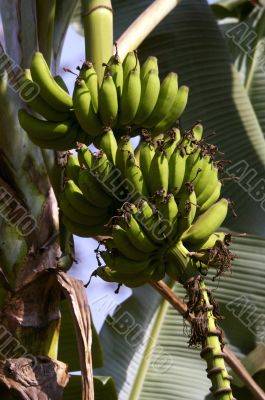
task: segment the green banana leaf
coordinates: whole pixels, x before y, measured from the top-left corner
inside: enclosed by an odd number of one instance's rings
[[[117,385],[120,400],[153,399],[173,399],[185,400],[212,399],[208,392],[210,385],[205,373],[206,364],[199,356],[200,349],[189,349],[187,345],[188,339],[186,335],[182,317],[150,287],[146,286],[134,290],[134,295],[123,304],[119,308],[113,316],[107,320],[101,334],[105,358],[105,367],[95,372],[112,375]],[[234,261],[233,272],[224,276],[218,281],[212,281],[210,277],[206,279],[207,285],[213,290],[213,294],[220,304],[224,319],[222,323],[225,333],[225,340],[236,354],[242,358],[255,348],[257,344],[264,341],[264,325],[260,317],[264,315],[265,309],[264,301],[265,277],[264,265],[265,261],[265,239],[258,237],[234,237],[232,251],[240,257]],[[184,298],[185,294],[180,285],[176,283],[174,290],[180,298]],[[260,367],[250,369],[250,373],[260,372]]]
[[[262,130],[265,134],[265,101],[264,97],[265,89],[265,79],[264,70],[265,66],[264,53],[265,19],[265,11],[264,7],[254,7],[243,20],[242,17],[234,18],[232,23],[229,19],[222,20],[220,24],[223,34],[234,62],[241,76],[256,115]]]
[[[230,55],[214,16],[206,0],[188,0],[180,3],[171,14],[167,16],[139,48],[139,55],[142,60],[152,54],[158,57],[161,76],[172,70],[178,71],[180,83],[190,86],[190,97],[188,106],[181,120],[181,126],[185,129],[201,119],[204,123],[206,136],[213,131],[217,133],[213,140],[225,154],[225,158],[237,165],[243,162],[247,163],[249,171],[255,170],[255,180],[248,190],[235,182],[226,181],[223,193],[234,201],[239,216],[236,220],[230,215],[227,224],[231,229],[246,232],[263,235],[265,231],[263,213],[260,202],[254,200],[251,191],[263,179],[265,163],[265,145],[262,128],[242,82],[240,75],[232,64]],[[115,37],[118,38],[125,28],[152,1],[133,1],[129,3],[118,0],[114,0],[113,5],[115,16]],[[249,220],[254,221],[250,228]],[[79,25],[75,19],[75,26]]]

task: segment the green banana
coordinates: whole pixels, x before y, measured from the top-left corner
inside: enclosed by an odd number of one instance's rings
[[[65,170],[66,174],[66,176],[72,180],[77,184],[78,182],[79,177],[80,165],[76,156],[70,153],[71,154],[68,154],[67,162]]]
[[[141,95],[139,104],[137,112],[133,121],[134,124],[138,125],[142,125],[146,119],[150,116],[154,109],[155,105],[156,105],[160,90],[160,81],[156,71],[154,70],[150,70],[141,81]]]
[[[154,261],[152,274],[151,275],[151,279],[149,279],[153,282],[155,282],[159,281],[164,278],[166,269],[166,267],[163,261],[164,260],[157,260],[159,261]]]
[[[123,79],[124,81],[123,74],[123,67],[117,54],[113,55],[115,56],[112,56],[107,65],[106,69],[111,75],[115,84],[117,92],[118,100],[121,98],[123,87]]]
[[[186,184],[185,190],[184,188],[183,190],[180,199],[179,204],[178,204],[180,216],[178,220],[178,235],[180,235],[188,229],[191,225],[195,217],[197,209],[197,204],[196,195],[193,187],[192,184]]]
[[[99,135],[102,131],[102,127],[100,122],[95,112],[92,104],[91,95],[88,88],[83,80],[77,80],[75,86],[73,94],[73,102],[75,114],[77,119],[83,130],[93,137]]]
[[[203,157],[203,160],[201,164],[201,168],[202,170],[197,176],[194,180],[193,183],[197,198],[201,194],[209,182],[209,178],[211,175],[213,169],[216,168],[213,164],[212,160],[210,156],[205,156],[207,157]]]
[[[147,183],[150,194],[153,195],[158,191],[163,189],[166,191],[168,190],[169,172],[169,164],[166,156],[161,145],[159,145],[156,150],[153,159],[152,159],[149,171],[149,175]]]
[[[200,207],[205,201],[207,201],[212,194],[215,190],[218,185],[218,169],[213,163],[212,166],[208,174],[208,177],[207,182],[204,188],[201,190],[199,195],[197,195],[197,202]]]
[[[185,247],[187,244],[187,249],[188,247],[190,251],[194,251],[201,250],[209,249],[215,246],[217,240],[224,242],[226,235],[224,232],[215,232],[205,241],[204,242],[196,243],[196,245],[191,245],[188,243],[184,242]]]
[[[79,146],[77,151],[78,153],[78,157],[79,163],[81,166],[85,166],[89,170],[92,166],[93,155],[90,150],[86,145],[81,145],[83,146]]]
[[[165,139],[163,143],[163,149],[167,157],[168,161],[170,161],[170,159],[175,150],[177,145],[179,142],[181,138],[180,134],[180,130],[176,128],[172,128],[168,135]]]
[[[176,74],[172,72],[167,75],[162,82],[157,102],[155,107],[153,111],[149,117],[143,123],[144,127],[148,128],[152,128],[160,122],[167,114],[173,103],[177,95],[178,89],[178,78]]]
[[[154,127],[152,127],[151,131],[153,135],[156,135],[165,131],[169,129],[179,118],[183,112],[187,104],[188,98],[189,88],[186,86],[181,86],[177,92],[177,94],[172,104],[170,110],[169,108],[163,119],[158,122]]]
[[[119,170],[124,178],[126,178],[126,166],[128,158],[129,155],[133,155],[134,151],[130,141],[130,137],[128,136],[123,136],[118,142],[118,146],[116,154],[116,166]]]
[[[20,81],[20,97],[29,105],[32,110],[42,116],[49,121],[59,122],[64,121],[70,118],[69,112],[59,112],[55,110],[52,106],[43,99],[39,93],[38,94],[39,89],[38,85],[34,82],[32,80],[31,74],[29,69],[26,69],[23,76]]]
[[[150,141],[143,141],[141,144],[139,154],[139,164],[143,175],[143,179],[147,182],[148,181],[150,168],[151,162],[155,154],[155,149],[153,143]]]
[[[116,87],[112,77],[108,72],[103,78],[102,84],[99,91],[99,111],[100,117],[102,122],[105,127],[114,127],[116,124],[118,112],[118,100]]]
[[[141,68],[141,74],[140,72],[141,80],[142,81],[144,80],[146,75],[152,70],[158,75],[158,62],[157,58],[153,56],[149,56],[144,63]]]
[[[229,203],[227,199],[223,198],[209,208],[202,214],[198,218],[195,222],[182,236],[182,240],[189,243],[195,244],[199,242],[206,241],[221,225],[225,219],[228,211],[228,207]]]
[[[199,211],[200,214],[204,213],[207,209],[211,207],[219,198],[221,193],[221,189],[222,185],[220,181],[218,181],[217,185],[216,185],[214,190],[212,193],[205,202],[201,204]]]
[[[125,255],[113,255],[112,253],[106,252],[101,252],[101,256],[105,262],[108,267],[112,270],[117,272],[131,275],[132,274],[136,274],[140,273],[147,268],[148,268],[150,262],[148,254],[145,254],[145,259],[143,260],[132,260]],[[138,249],[135,249],[136,254],[137,253]]]
[[[99,140],[99,144],[98,148],[103,150],[104,152],[107,156],[110,162],[115,166],[116,164],[116,155],[118,146],[117,143],[115,136],[112,130],[111,129],[107,129],[100,138]]]
[[[140,286],[147,282],[147,279],[145,278],[145,274],[141,273],[135,274],[134,276],[130,275],[128,278],[128,274],[115,271],[113,271],[109,268],[107,266],[103,267],[98,267],[96,271],[95,271],[97,276],[98,276],[107,282],[116,282],[120,284],[123,284],[127,286],[132,288]]]
[[[68,201],[73,208],[80,212],[88,217],[93,217],[93,216],[97,217],[106,214],[106,207],[102,208],[97,207],[88,201],[88,199],[84,196],[82,192],[77,185],[73,180],[68,180],[65,184],[64,190],[65,196]]]
[[[78,236],[83,237],[94,237],[100,235],[107,235],[109,234],[109,230],[104,226],[100,224],[98,225],[92,226],[88,226],[81,224],[77,223],[64,215],[62,217],[62,221],[63,223],[70,232]]]
[[[132,51],[128,53],[127,54],[122,64],[123,70],[123,82],[125,83],[126,80],[131,70],[136,69],[140,70],[140,66],[139,59],[138,59],[136,51]]]
[[[118,225],[114,225],[112,228],[112,235],[113,239],[114,247],[116,247],[123,256],[125,256],[130,259],[136,261],[142,261],[146,260],[148,256],[147,253],[144,253],[140,251],[130,242],[128,238],[125,230],[123,229]]]
[[[86,198],[88,199],[89,203],[90,203],[96,207],[102,208],[106,208],[112,205],[113,201],[113,199],[109,196],[106,193],[101,187],[99,183],[95,177],[91,175],[90,171],[84,170],[80,172],[79,177],[78,185]]]
[[[108,222],[109,217],[108,217],[107,213],[97,216],[88,216],[75,208],[72,207],[65,194],[63,192],[59,194],[59,205],[60,209],[62,212],[67,218],[72,220],[79,224],[87,226],[93,226],[102,224],[103,225]]]
[[[31,141],[35,144],[43,148],[48,148],[62,151],[71,149],[75,147],[77,141],[78,129],[78,125],[76,125],[71,121],[66,121],[62,123],[57,122],[53,122],[40,120],[32,116],[22,109],[19,109],[18,116],[21,127],[26,131]]]
[[[59,75],[57,75],[53,77],[56,83],[68,94],[69,94],[69,91],[67,86],[65,82],[61,76]]]
[[[137,164],[134,156],[130,154],[127,156],[127,160],[125,172],[125,176],[129,182],[130,182],[134,189],[133,193],[131,193],[132,197],[135,202],[135,196],[137,197],[148,196],[148,193],[146,185],[142,172],[140,168]]]
[[[98,78],[92,63],[87,61],[82,65],[79,76],[80,76],[80,80],[84,80],[84,81],[86,85],[89,90],[94,111],[97,115],[98,109],[99,100],[98,85]]]
[[[119,126],[126,126],[133,122],[139,106],[141,95],[141,85],[139,69],[135,68],[130,71],[129,72],[127,77],[124,83],[122,95],[120,100],[119,113]]]
[[[149,253],[155,250],[156,250],[156,245],[150,241],[132,214],[130,217],[125,221],[123,220],[119,221],[119,225],[126,231],[128,239],[138,250],[143,252],[144,253]]]
[[[31,74],[34,82],[38,84],[40,88],[40,93],[42,98],[55,109],[61,112],[68,112],[73,106],[72,100],[71,96],[64,91],[56,82],[52,76],[50,72],[49,68],[43,56],[40,52],[36,52],[33,57],[31,65]]]
[[[168,194],[170,195],[158,197],[156,201],[156,207],[160,214],[161,224],[160,233],[164,232],[163,233],[164,237],[172,236],[176,231],[179,209],[174,197],[172,194]],[[164,230],[161,230],[163,226]]]

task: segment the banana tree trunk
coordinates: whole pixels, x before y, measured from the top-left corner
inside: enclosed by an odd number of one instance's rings
[[[4,31],[5,46],[0,45],[0,398],[8,399],[15,395],[22,399],[61,399],[68,380],[67,365],[57,360],[57,356],[60,321],[59,307],[61,298],[60,285],[56,270],[61,251],[58,240],[58,212],[56,200],[50,181],[57,181],[61,171],[57,165],[56,154],[51,151],[43,152],[29,141],[26,135],[19,126],[17,118],[17,110],[22,107],[18,82],[24,68],[28,68],[33,54],[37,50],[43,51],[48,61],[52,58],[57,65],[64,35],[74,6],[76,1],[57,1],[55,11],[55,1],[46,2],[53,6],[45,9],[51,12],[44,13],[42,2],[33,0],[17,0],[13,1],[1,0],[0,5]],[[60,40],[55,41],[52,36],[55,28]],[[66,7],[66,2],[68,7],[63,16],[56,14]],[[87,395],[87,399],[93,398],[93,387]],[[43,16],[48,19],[48,27],[44,24]],[[45,42],[45,27],[49,34]]]

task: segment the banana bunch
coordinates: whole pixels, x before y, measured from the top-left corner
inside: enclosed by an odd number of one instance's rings
[[[108,224],[118,206],[117,200],[108,191],[107,186],[108,174],[110,173],[109,164],[103,152],[94,156],[84,144],[78,150],[78,158],[69,153],[65,169],[65,175],[63,191],[59,195],[58,201],[63,223],[70,232],[81,237],[94,237],[98,235],[105,235],[109,234]],[[101,183],[98,174],[100,174],[100,178],[105,181]],[[92,173],[94,167],[96,172]]]
[[[221,232],[215,232],[224,221],[228,208],[228,200],[222,199],[200,216],[186,231],[182,232],[183,218],[178,213],[178,207],[172,194],[158,209],[151,203],[145,200],[141,201],[137,204],[125,203],[122,209],[123,214],[115,219],[115,223],[112,225],[111,238],[105,241],[106,251],[101,251],[101,256],[106,265],[98,267],[95,273],[107,282],[115,282],[131,287],[137,287],[149,281],[157,281],[164,278],[165,274],[169,275],[172,279],[185,281],[182,276],[186,268],[176,263],[176,253],[183,257],[182,265],[192,263],[199,272],[206,274],[209,267],[221,268],[220,264],[230,256],[227,246],[228,245],[227,236]]]
[[[160,84],[157,61],[156,57],[149,57],[141,67],[136,52],[129,52],[122,64],[117,54],[112,56],[105,68],[103,81],[99,88],[96,73],[91,63],[85,62],[80,70],[80,74],[76,81],[75,89],[73,95],[73,101],[75,113],[81,127],[89,135],[95,137],[102,134],[103,127],[117,128],[121,132],[131,128],[130,132],[136,134],[141,129],[146,128],[155,136],[169,129],[179,118],[185,109],[188,98],[188,88],[184,86],[178,88],[178,76],[174,73],[169,73]]]
[[[166,131],[175,124],[185,109],[188,98],[188,90],[186,86],[178,87],[178,76],[174,73],[169,73],[160,84],[157,61],[156,57],[149,57],[141,67],[136,52],[129,52],[122,64],[117,54],[112,56],[105,68],[104,78],[100,85],[92,63],[88,62],[83,63],[76,81],[74,91],[71,98],[64,82],[60,76],[53,77],[41,53],[36,52],[33,57],[30,70],[26,70],[20,83],[21,87],[20,93],[23,100],[38,117],[33,116],[26,110],[19,110],[19,121],[21,126],[27,133],[32,142],[41,147],[62,151],[74,148],[77,142],[88,144],[98,141],[104,134],[105,127],[115,129],[115,135],[120,136],[126,132],[136,136],[142,129],[147,129],[154,137]]]
[[[33,57],[30,70],[25,70],[24,74],[20,82],[20,96],[33,112],[38,114],[39,118],[34,116],[24,109],[19,110],[18,116],[21,127],[26,131],[31,141],[35,144],[42,148],[52,149],[60,151],[71,149],[75,147],[77,142],[89,144],[93,141],[80,126],[76,119],[73,109],[73,104],[72,99],[63,80],[60,76],[53,77],[41,53],[37,52]]]

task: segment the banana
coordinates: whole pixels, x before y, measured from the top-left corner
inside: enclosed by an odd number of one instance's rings
[[[107,156],[110,162],[115,166],[116,164],[116,155],[118,146],[117,143],[115,136],[112,130],[111,129],[107,129],[100,138],[99,140],[99,144],[98,148],[103,150],[104,152]]]
[[[202,170],[197,176],[194,180],[194,182],[193,183],[197,198],[201,194],[209,182],[209,178],[211,177],[212,171],[215,168],[213,164],[212,160],[210,156],[204,156],[200,166]]]
[[[188,98],[189,88],[186,86],[181,86],[177,92],[177,94],[173,102],[162,120],[159,121],[156,125],[152,127],[151,131],[153,135],[157,135],[169,129],[179,118],[183,112],[187,104]]]
[[[92,166],[93,155],[90,150],[86,145],[81,145],[83,146],[79,146],[77,151],[78,153],[78,157],[79,163],[82,167],[83,164],[87,169],[90,169]]]
[[[195,217],[197,209],[197,205],[196,196],[193,185],[191,184],[186,184],[185,187],[182,192],[178,207],[179,207],[179,211],[180,215],[178,221],[178,235],[180,235],[188,229],[191,225]]]
[[[108,63],[107,70],[111,75],[115,84],[117,92],[118,100],[121,98],[123,87],[123,79],[124,81],[123,74],[123,67],[117,54],[113,55],[115,56],[112,56]]]
[[[166,191],[168,190],[169,172],[169,166],[167,158],[164,152],[161,144],[159,144],[155,152],[153,159],[152,159],[149,171],[149,175],[147,183],[150,194],[153,195],[158,191],[163,189]]]
[[[94,237],[100,235],[108,235],[109,231],[106,227],[102,225],[88,226],[81,224],[77,223],[64,215],[62,217],[62,221],[63,223],[70,232],[78,236],[83,237]]]
[[[61,76],[59,75],[57,75],[53,77],[56,83],[68,94],[69,94],[69,91],[67,86],[65,82]]]
[[[228,211],[228,207],[229,203],[227,199],[223,198],[209,208],[202,214],[198,218],[195,222],[182,236],[182,240],[186,242],[194,244],[205,241],[221,226],[226,217]]]
[[[203,125],[199,122],[197,122],[192,128],[191,130],[194,137],[197,141],[200,141],[202,139],[203,131]]]
[[[123,178],[126,178],[126,167],[128,156],[134,154],[134,151],[130,141],[130,137],[128,136],[123,136],[118,142],[118,146],[116,154],[116,166],[122,174]]]
[[[82,192],[89,202],[90,203],[96,207],[102,208],[106,208],[112,205],[113,201],[113,199],[109,196],[106,193],[101,187],[99,183],[95,177],[91,175],[90,171],[84,170],[80,172],[79,177],[78,185]]]
[[[67,112],[58,112],[43,99],[39,93],[39,89],[38,85],[34,82],[32,80],[31,74],[29,69],[26,69],[22,77],[19,82],[20,86],[20,97],[29,105],[32,110],[42,116],[47,120],[57,122],[64,121],[70,118],[70,114]]]
[[[68,150],[74,148],[76,144],[78,131],[78,125],[75,125],[72,121],[58,122],[53,122],[40,120],[32,116],[22,109],[19,109],[18,116],[21,127],[27,132],[29,137],[33,143],[41,147],[46,148],[63,151],[64,150]]]
[[[144,63],[141,68],[141,74],[140,72],[141,77],[141,81],[143,81],[144,80],[146,75],[152,70],[158,75],[158,62],[157,58],[153,56],[149,56]]]
[[[226,235],[224,232],[215,232],[205,241],[204,242],[196,243],[196,245],[191,245],[191,247],[189,243],[187,243],[187,249],[188,247],[190,251],[194,251],[201,250],[209,249],[215,246],[217,240],[224,242]],[[185,247],[186,246],[186,242],[184,242]]]
[[[124,84],[131,70],[136,69],[140,70],[140,66],[138,57],[136,51],[132,51],[128,53],[127,54],[122,64],[123,70],[123,82]]]
[[[170,161],[170,159],[175,150],[177,145],[179,142],[181,137],[180,134],[180,130],[176,128],[172,128],[168,135],[165,139],[163,143],[163,149],[167,157],[168,161]]]
[[[83,130],[85,130],[90,136],[94,137],[102,133],[102,127],[100,122],[95,112],[93,107],[90,93],[88,88],[83,80],[76,80],[75,86],[73,94],[73,102],[75,114],[77,119]]]
[[[207,177],[207,182],[205,186],[201,191],[199,195],[197,195],[197,202],[199,206],[206,202],[215,190],[218,185],[219,181],[218,180],[218,169],[213,163]]]
[[[221,189],[222,185],[220,181],[218,181],[217,185],[216,185],[214,190],[212,193],[204,203],[200,206],[199,213],[201,214],[203,213],[215,203],[219,198],[221,193]]]
[[[84,81],[86,85],[89,90],[94,111],[97,115],[98,109],[99,100],[98,85],[98,78],[95,70],[92,63],[87,61],[88,62],[83,63],[83,64],[80,71],[80,79]]]
[[[96,178],[101,187],[108,196],[112,197],[119,199],[118,195],[119,195],[120,186],[118,180],[117,171],[110,162],[107,157],[106,154],[100,151],[94,158],[92,163],[92,167],[89,172]]]
[[[132,214],[127,219],[127,221],[123,220],[119,221],[119,225],[126,231],[128,239],[138,250],[143,252],[144,253],[148,253],[152,252],[156,249],[156,245],[150,241]]]
[[[108,222],[108,218],[107,213],[97,216],[86,216],[88,215],[81,213],[80,210],[76,210],[78,209],[72,207],[65,194],[63,192],[59,194],[59,205],[60,209],[65,216],[69,219],[76,221],[74,222],[76,223],[87,226],[93,226],[102,224],[103,225]]]
[[[151,162],[155,154],[155,149],[153,144],[152,141],[146,141],[144,140],[141,144],[139,154],[139,162],[140,168],[142,172],[143,178],[146,182],[148,181],[150,168]]]
[[[133,121],[137,112],[140,101],[141,95],[141,88],[140,73],[138,68],[134,68],[129,72],[127,77],[124,83],[122,95],[120,100],[119,113],[119,126],[125,126],[130,125]]]
[[[75,210],[80,211],[80,212],[88,217],[93,217],[93,216],[97,217],[106,214],[106,207],[102,208],[97,207],[88,201],[88,199],[84,196],[82,192],[77,185],[73,180],[68,180],[65,185],[64,191],[66,199],[67,199],[70,204]]]
[[[142,172],[140,168],[137,164],[134,156],[130,154],[128,155],[127,156],[127,161],[126,165],[125,174],[126,177],[133,187],[134,189],[133,193],[131,193],[133,200],[136,201],[136,198],[144,196],[148,196],[148,191],[147,189],[145,180],[144,180]]]
[[[155,107],[153,111],[149,117],[143,122],[144,127],[148,128],[152,128],[158,124],[167,114],[172,105],[175,100],[178,90],[178,78],[176,74],[172,72],[167,75],[162,82],[157,102]]]
[[[159,197],[158,196],[156,203],[156,207],[160,214],[161,223],[159,224],[161,225],[160,230],[160,234],[164,233],[163,234],[165,238],[166,237],[174,235],[176,231],[179,211],[178,206],[173,195],[169,194],[170,195]]]
[[[139,205],[138,213],[134,216],[150,240],[158,245],[162,245],[165,237],[164,235],[165,231],[169,231],[168,227],[161,226],[161,216],[158,210],[154,208],[151,204],[144,200],[143,199]]]
[[[76,156],[70,153],[68,156],[67,162],[65,170],[66,174],[66,176],[72,180],[77,184],[78,182],[79,177],[80,165]]]
[[[31,65],[31,74],[34,82],[35,82],[39,85],[41,97],[56,110],[62,112],[68,112],[73,106],[72,100],[71,96],[64,91],[56,82],[52,76],[50,72],[49,68],[43,56],[40,52],[36,52],[33,57]]]
[[[136,274],[140,273],[147,268],[148,268],[150,262],[148,254],[145,254],[145,259],[139,260],[132,260],[125,255],[113,255],[112,253],[106,252],[101,252],[101,256],[109,268],[118,272],[131,275],[132,274]],[[139,250],[135,249],[135,253]]]
[[[114,247],[116,247],[122,255],[130,259],[131,260],[138,261],[142,261],[146,260],[148,256],[147,253],[144,253],[140,251],[130,242],[128,238],[125,230],[123,229],[118,225],[114,225],[112,228],[112,234]]]
[[[106,267],[98,267],[96,271],[95,271],[97,276],[98,276],[102,279],[107,282],[116,282],[120,284],[123,284],[127,286],[132,288],[140,286],[147,282],[147,279],[145,278],[145,274],[141,273],[136,274],[128,276],[128,274],[124,273],[120,273],[116,271],[112,271],[109,267],[105,266]]]
[[[114,127],[116,124],[118,112],[118,100],[116,87],[112,77],[108,72],[104,77],[99,92],[99,111],[100,117],[102,122],[105,127]]]
[[[154,109],[155,105],[156,105],[160,90],[160,81],[156,71],[151,69],[144,77],[141,81],[141,95],[139,104],[137,112],[134,119],[133,123],[141,126],[146,119],[150,116]]]

